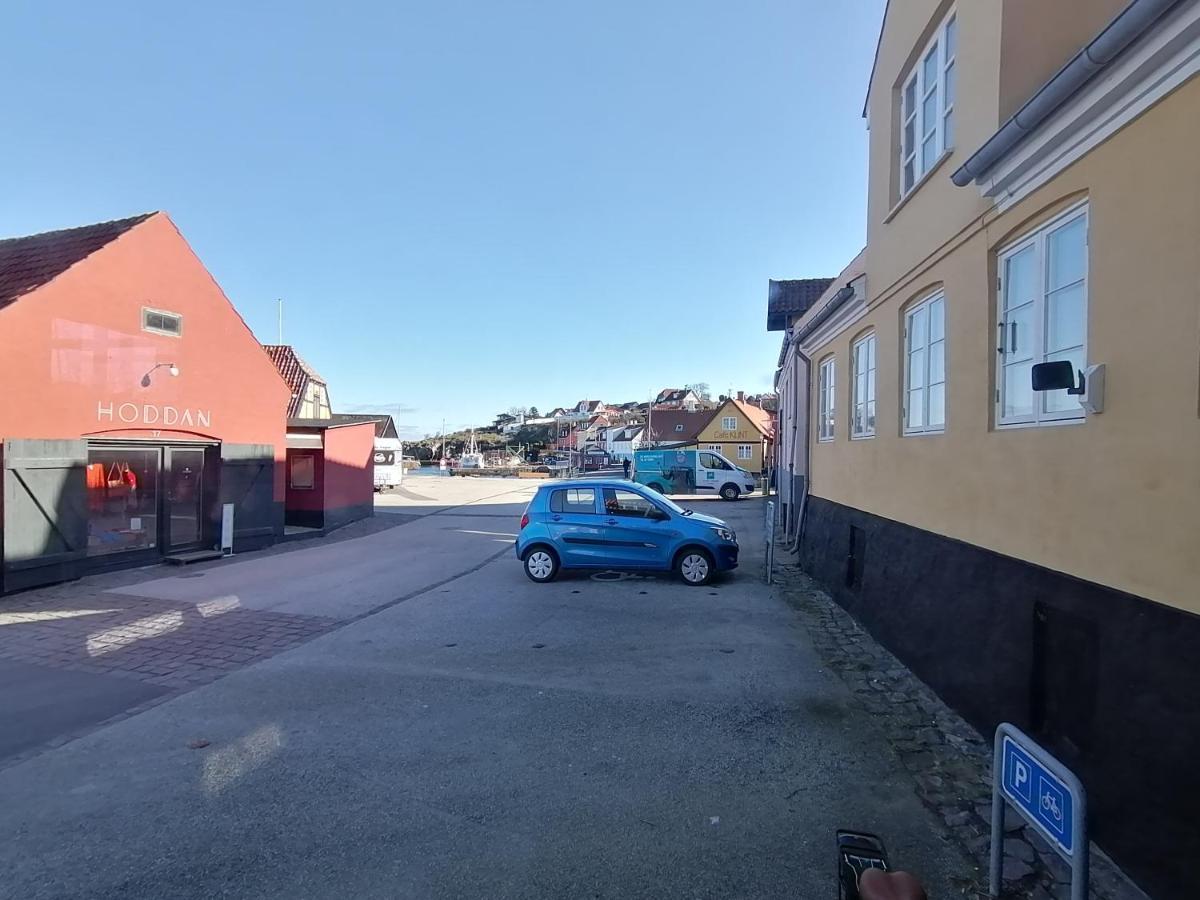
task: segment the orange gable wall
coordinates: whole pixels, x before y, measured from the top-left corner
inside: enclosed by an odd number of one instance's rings
[[[290,392],[251,332],[165,213],[160,213],[140,224],[40,288],[0,310],[0,382],[7,386],[0,398],[0,438],[131,437],[160,440],[210,438],[225,442],[271,444],[275,449],[275,497],[283,500],[286,411]],[[153,334],[140,329],[143,305],[183,315],[183,337]],[[173,378],[165,368],[152,373],[149,387],[141,387],[141,378],[157,363],[176,363],[181,375]]]

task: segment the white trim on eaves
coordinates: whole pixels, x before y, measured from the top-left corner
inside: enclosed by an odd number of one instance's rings
[[[835,337],[864,317],[868,311],[866,291],[866,277],[861,275],[850,283],[855,292],[854,296],[843,304],[835,313],[814,332],[806,337],[800,346],[801,352],[810,359],[823,347]]]
[[[1188,2],[1176,9],[1039,127],[978,183],[983,196],[993,198],[1002,212],[1037,190],[1200,71],[1200,3]]]

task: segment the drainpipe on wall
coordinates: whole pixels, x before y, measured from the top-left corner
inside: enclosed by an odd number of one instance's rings
[[[796,533],[792,542],[789,546],[789,551],[798,554],[804,531],[805,516],[811,481],[811,456],[809,442],[809,435],[812,430],[809,426],[808,405],[811,395],[810,385],[811,381],[811,360],[796,346],[796,354],[798,362],[803,364],[803,381],[806,412],[804,433],[800,436],[804,446],[803,489],[799,501],[800,505],[797,518]],[[798,388],[794,393],[799,396]],[[792,430],[796,429],[795,422]]]

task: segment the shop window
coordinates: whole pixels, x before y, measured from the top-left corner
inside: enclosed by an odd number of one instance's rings
[[[150,332],[173,336],[182,336],[182,316],[178,314],[142,307],[142,329]]]
[[[96,556],[125,551],[151,549],[157,545],[158,519],[158,487],[160,467],[160,451],[156,449],[89,448],[86,475],[88,517],[87,555]]]
[[[311,454],[295,454],[289,458],[289,487],[298,490],[312,490],[315,486],[315,457]]]

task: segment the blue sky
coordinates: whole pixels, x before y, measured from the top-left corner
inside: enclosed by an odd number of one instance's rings
[[[861,248],[864,236],[867,131],[860,113],[884,2],[657,0],[450,2],[432,3],[13,4],[6,8],[3,49],[6,110],[0,165],[9,174],[0,211],[0,236],[21,234],[166,209],[262,341],[276,339],[276,297],[285,299],[285,337],[328,379],[335,410],[377,405],[401,409],[401,423],[418,432],[483,421],[512,405],[563,406],[581,399],[637,400],[662,387],[704,380],[716,391],[769,389],[780,337],[764,332],[767,279],[832,275]]]

